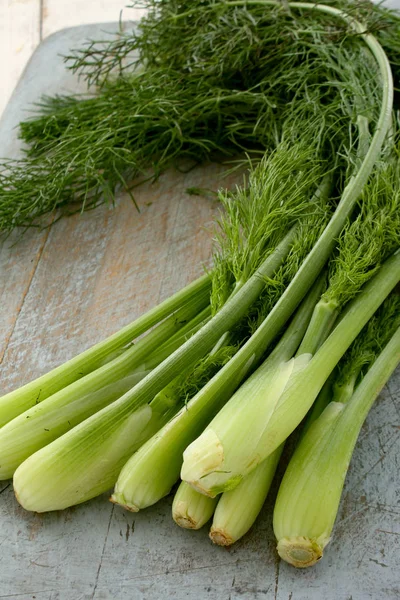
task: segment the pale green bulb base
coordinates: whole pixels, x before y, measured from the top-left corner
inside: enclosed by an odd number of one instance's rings
[[[232,538],[225,532],[221,529],[215,528],[212,526],[209,533],[209,536],[213,543],[220,546],[231,546],[236,540]]]
[[[278,542],[277,549],[279,556],[288,563],[297,568],[306,568],[315,565],[323,556],[323,546],[315,540],[304,537],[295,537],[293,538],[283,538]]]

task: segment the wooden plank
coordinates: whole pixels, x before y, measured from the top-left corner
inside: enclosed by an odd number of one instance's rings
[[[60,92],[60,78],[65,92],[80,89],[75,77],[66,70],[56,50],[52,50],[54,43],[51,36],[31,59],[25,75],[18,85],[4,113],[0,123],[1,154],[8,157],[18,157],[21,152],[21,144],[17,137],[17,126],[20,120],[28,116],[31,104],[40,97],[42,93]],[[33,278],[49,233],[48,229],[40,232],[32,231],[25,233],[22,240],[17,243],[21,233],[16,233],[6,240],[0,236],[0,364]],[[78,44],[82,39],[82,35],[75,30],[66,35],[59,33],[56,47],[60,49],[65,39],[64,51],[66,52],[71,44]],[[43,69],[44,59],[47,63]]]
[[[47,238],[48,232],[35,232],[34,236],[28,233],[21,241],[17,241],[18,236],[14,235],[5,240],[0,240],[0,304],[1,308],[0,331],[0,364],[1,364],[13,330],[36,271]]]
[[[0,101],[0,117],[3,112],[15,86],[33,51],[40,41],[40,0],[1,0],[0,5],[0,54],[2,58],[0,62],[0,78],[1,82]],[[3,157],[3,148],[0,153]]]
[[[126,0],[43,0],[43,23],[42,25],[43,37],[46,37],[54,32],[67,27],[84,24],[113,22],[118,20],[122,10],[124,20],[137,20],[145,12],[139,9],[128,9]]]
[[[0,304],[1,308],[0,331],[0,364],[3,356],[37,267],[47,236],[47,232],[29,232],[20,243],[16,244],[20,234],[16,234],[6,239],[0,238]],[[40,0],[11,0],[0,3],[0,54],[8,59],[0,61],[0,74],[2,82],[0,100],[0,116],[3,111],[15,86],[33,51],[40,40]],[[14,157],[20,153],[20,145],[16,137],[14,129],[26,108],[10,103],[0,124],[0,138],[2,139],[1,156]]]
[[[210,252],[210,236],[203,227],[209,225],[212,207],[209,201],[187,196],[184,190],[190,185],[216,185],[222,168],[215,166],[211,169],[194,171],[186,176],[170,171],[157,184],[144,186],[136,194],[142,211],[140,216],[129,198],[121,198],[113,211],[105,207],[84,215],[61,220],[51,229],[33,280],[27,294],[5,355],[2,372],[3,389],[9,389],[21,384],[46,371],[115,331],[202,273],[202,264],[208,259]]]

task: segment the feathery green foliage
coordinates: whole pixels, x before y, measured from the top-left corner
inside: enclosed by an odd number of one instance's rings
[[[306,131],[314,138],[321,161],[339,157],[345,172],[352,173],[358,135],[357,117],[364,115],[373,131],[381,93],[374,60],[361,41],[338,18],[315,11],[299,11],[295,19],[279,6],[256,4],[235,6],[219,1],[183,2],[146,0],[143,4],[150,12],[135,30],[104,43],[92,43],[69,60],[70,67],[98,86],[88,97],[61,96],[43,98],[37,117],[21,124],[21,137],[28,144],[26,156],[20,161],[5,160],[0,166],[0,230],[9,231],[17,226],[41,225],[39,217],[58,208],[67,213],[92,209],[104,202],[113,203],[117,189],[131,190],[133,181],[156,177],[174,161],[187,156],[199,161],[212,158],[216,151],[230,158],[244,151],[270,151],[282,140],[295,141]],[[338,178],[338,194],[344,182],[341,174]],[[388,13],[382,12],[383,24]]]
[[[279,242],[282,236],[302,218],[314,216],[316,206],[310,201],[322,176],[322,168],[316,157],[315,146],[298,143],[293,145],[283,142],[272,152],[264,156],[254,169],[250,170],[249,181],[242,186],[237,186],[234,193],[220,192],[219,196],[222,206],[215,230],[216,248],[213,258],[214,268],[212,274],[213,291],[212,296],[212,306],[214,313],[221,308],[229,296],[253,274],[260,264]]]
[[[243,154],[253,157],[245,185],[218,195],[223,209],[216,227],[211,320],[204,314],[178,337],[183,344],[173,352],[170,338],[156,354],[164,359],[134,388],[20,465],[14,487],[23,506],[31,510],[55,510],[88,499],[110,487],[129,454],[137,451],[124,467],[113,499],[135,510],[149,505],[167,493],[177,477],[185,444],[189,443],[182,475],[208,494],[230,489],[288,436],[305,415],[328,376],[361,329],[399,280],[400,254],[382,262],[399,247],[399,162],[392,157],[394,138],[390,133],[393,92],[390,65],[381,45],[366,30],[371,27],[380,37],[384,24],[392,28],[382,36],[389,47],[399,21],[390,13],[350,3],[350,12],[365,19],[366,25],[323,5],[270,2],[261,0],[192,0],[144,0],[149,12],[137,29],[105,44],[92,43],[72,58],[71,67],[98,87],[83,97],[64,96],[44,98],[37,116],[21,125],[21,136],[28,146],[22,162],[5,161],[0,174],[0,229],[10,230],[17,225],[37,225],[39,216],[56,208],[86,210],[106,201],[112,203],[118,187],[128,191],[141,180],[157,178],[163,170],[182,158],[206,161],[218,154],[240,161]],[[313,324],[326,326],[337,313],[335,303],[344,305],[363,288],[329,338],[326,330],[313,338],[314,345],[298,346],[316,301],[325,285],[323,277],[313,286],[339,239],[339,250],[331,264],[331,287],[319,304]],[[192,441],[261,359],[307,294],[307,299],[271,355],[278,368],[267,361],[235,396],[228,412],[215,417],[197,444]],[[397,323],[398,304],[388,307],[387,330]],[[400,42],[395,41],[390,56],[398,73]],[[345,225],[362,193],[355,220]],[[373,350],[366,344],[362,367]],[[320,304],[331,303],[325,318]],[[247,395],[243,413],[240,398]],[[331,5],[345,6],[341,0]]]
[[[329,198],[329,193],[331,188],[329,175],[325,177],[311,201],[310,213],[298,221],[295,238],[285,262],[277,271],[274,276],[268,280],[268,284],[251,309],[247,318],[248,326],[253,334],[275,305],[287,287],[298,272],[302,263],[321,235],[331,216],[335,205]]]
[[[377,271],[385,259],[400,247],[400,162],[397,158],[389,162],[378,165],[369,182],[365,187],[359,202],[359,213],[354,220],[349,221],[339,237],[337,255],[331,260],[330,265],[329,287],[323,296],[323,300],[339,307],[344,306]]]

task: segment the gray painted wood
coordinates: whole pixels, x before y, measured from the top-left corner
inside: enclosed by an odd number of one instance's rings
[[[276,558],[271,522],[274,490],[253,530],[230,550],[213,547],[205,531],[191,532],[180,530],[170,519],[171,497],[135,516],[108,503],[106,495],[73,509],[46,515],[28,514],[16,503],[10,483],[0,483],[0,598],[51,600],[107,599],[146,600],[161,598],[211,600],[362,600],[400,597],[398,566],[400,559],[400,510],[398,480],[400,448],[400,372],[396,373],[374,406],[364,426],[350,468],[333,539],[322,562],[308,571],[295,571]],[[217,187],[222,167],[211,165],[184,175],[171,170],[155,185],[144,186],[137,192],[142,213],[138,216],[128,199],[121,196],[114,211],[104,207],[90,214],[63,220],[46,232],[30,232],[14,247],[10,239],[0,248],[1,339],[3,356],[1,382],[4,392],[55,366],[112,332],[199,274],[210,253],[210,235],[201,227],[209,224],[215,208],[203,199],[193,199],[183,192],[190,185]],[[18,154],[15,126],[26,114],[27,105],[42,94],[79,89],[76,79],[64,69],[59,55],[86,39],[116,26],[93,25],[64,30],[48,38],[35,53],[18,86],[0,124],[1,155]]]

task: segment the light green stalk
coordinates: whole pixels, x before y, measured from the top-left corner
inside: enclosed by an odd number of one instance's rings
[[[29,409],[0,428],[0,479],[7,479],[12,476],[16,468],[29,456],[96,412],[114,401],[136,385],[148,373],[138,376],[132,372],[142,372],[142,365],[149,354],[157,349],[159,345],[164,343],[187,323],[189,327],[201,308],[208,302],[209,292],[205,290],[197,295],[190,304],[185,305],[133,345],[123,353],[88,375],[78,380]],[[175,343],[182,343],[182,338],[176,336]]]
[[[130,391],[70,431],[29,457],[17,470],[14,477],[14,488],[21,503],[26,509],[41,512],[60,509],[85,501],[107,490],[113,485],[124,462],[148,439],[166,423],[177,410],[175,405],[168,413],[164,401],[147,404],[181,371],[211,350],[220,337],[244,316],[265,285],[265,277],[271,277],[289,251],[295,233],[293,229],[284,239],[237,294],[204,326]],[[115,360],[121,360],[125,354]],[[130,426],[133,432],[129,436]]]
[[[329,286],[317,305],[307,333],[302,343],[303,351],[307,351],[307,344],[331,329],[334,322],[341,309],[352,299],[379,268],[383,261],[399,247],[400,238],[400,163],[396,157],[391,156],[388,163],[378,164],[363,192],[360,202],[360,211],[356,218],[347,224],[340,235],[336,251],[330,262]]]
[[[211,316],[211,308],[209,305],[195,317],[185,325],[156,350],[149,355],[143,364],[143,369],[149,371],[153,369],[166,359],[177,349],[186,342],[189,338],[200,330],[202,326],[208,322]]]
[[[305,567],[312,566],[322,557],[324,548],[329,542],[336,517],[347,471],[361,427],[374,401],[400,361],[400,328],[399,328],[361,382],[349,401],[345,403],[331,402],[320,416],[310,427],[297,448],[289,464],[280,487],[274,511],[274,530],[278,543],[278,552],[282,559],[297,567]]]
[[[317,397],[312,407],[308,413],[305,419],[304,424],[301,431],[300,437],[304,437],[309,428],[316,419],[320,416],[332,399],[332,387],[335,376],[335,370],[325,383]]]
[[[182,482],[179,487],[175,495],[172,507],[172,516],[175,522],[182,528],[198,530],[206,524],[211,518],[214,512],[218,500],[210,498],[198,493],[184,482]]]
[[[271,325],[267,323],[260,326],[250,339],[218,374],[161,430],[135,453],[124,467],[118,479],[112,499],[130,510],[137,511],[155,503],[167,494],[179,478],[179,474],[182,464],[182,453],[189,443],[198,435],[221,408],[251,369],[256,366],[270,341]],[[315,284],[295,316],[270,359],[270,364],[279,364],[283,358],[292,356],[304,334],[314,307],[324,284],[322,279]],[[281,330],[277,321],[275,335]]]
[[[46,374],[0,398],[0,427],[21,413],[84,376],[89,374],[103,364],[108,357],[147,331],[156,324],[185,304],[189,303],[201,293],[210,289],[211,282],[209,275],[204,275],[184,288],[119,331]]]
[[[337,304],[320,300],[314,310],[309,326],[300,346],[299,351],[300,354],[312,352],[309,347],[318,348],[325,339],[332,329],[339,312]]]
[[[246,534],[255,522],[263,506],[269,491],[283,449],[283,445],[276,450],[255,469],[248,475],[232,490],[223,493],[220,498],[215,512],[209,536],[215,544],[223,546],[230,546]]]
[[[36,512],[44,512],[63,509],[85,501],[105,491],[111,487],[128,456],[133,452],[162,425],[162,421],[153,416],[152,410],[148,404],[139,404],[136,409],[132,408],[123,420],[110,414],[101,421],[101,427],[94,429],[93,424],[98,422],[98,413],[32,455],[19,466],[14,475],[14,489],[17,499],[24,508]],[[110,413],[110,405],[100,412]],[[102,440],[101,446],[99,442],[100,435]]]
[[[14,489],[18,500],[25,509],[40,512],[63,509],[74,504],[82,503],[111,488],[128,457],[175,415],[179,407],[166,399],[156,398],[149,404],[144,404],[138,401],[130,406],[130,411],[126,410],[123,415],[112,409],[113,405],[108,406],[32,455],[19,466],[14,475]]]
[[[259,463],[258,446],[271,417],[286,389],[306,367],[311,359],[311,354],[303,354],[296,358],[286,357],[278,363],[272,355],[240,388],[200,436],[184,451],[181,478],[200,492],[213,497],[218,494],[235,488],[243,478],[245,469],[249,474]],[[219,481],[223,482],[219,487]]]
[[[331,399],[336,402],[346,403],[351,397],[362,375],[367,369],[376,359],[393,334],[400,325],[400,295],[394,291],[386,300],[357,338],[339,364],[332,388]]]
[[[148,374],[144,371],[137,371],[94,392],[90,392],[71,401],[64,397],[65,403],[59,401],[56,394],[12,420],[0,430],[0,480],[10,479],[19,465],[36,451],[45,446],[124,394]]]
[[[301,432],[301,439],[305,435],[312,423],[319,417],[331,401],[345,403],[350,400],[359,381],[365,371],[378,357],[382,349],[389,341],[394,333],[400,325],[400,297],[394,290],[386,299],[355,340],[343,357],[324,385],[316,400],[308,414]]]
[[[309,355],[302,355],[280,366],[280,373],[269,371],[264,364],[258,378],[258,370],[237,392],[210,424],[200,437],[185,450],[181,478],[202,493],[212,496],[234,488],[237,484],[284,441],[303,419],[335,366],[364,326],[400,279],[400,251],[385,262],[373,279],[365,286],[362,293],[351,303],[337,326],[311,360]],[[296,361],[300,362],[299,369],[295,371]]]
[[[210,539],[218,545],[228,546],[233,544],[246,534],[255,522],[264,504],[284,447],[283,443],[249,474],[245,476],[235,488],[225,492],[221,495],[210,532]],[[317,337],[307,336],[312,328],[309,324],[306,334],[307,340],[306,344],[304,338],[296,354],[301,355],[307,347],[307,352],[314,353],[324,341],[322,334],[328,332],[326,328],[320,329]],[[323,389],[317,399],[323,401]],[[329,398],[323,406],[324,409],[331,397],[329,393]],[[315,319],[316,312],[314,308],[312,320]],[[328,390],[331,391],[331,385]]]

